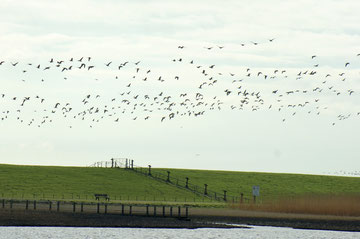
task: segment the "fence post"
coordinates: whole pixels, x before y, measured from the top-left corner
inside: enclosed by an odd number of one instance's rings
[[[189,179],[190,178],[186,177],[186,183],[185,187],[188,188],[188,183]]]
[[[115,159],[111,158],[111,168],[114,168],[114,160]]]
[[[97,213],[100,213],[100,203],[97,203]]]
[[[105,204],[105,212],[103,213],[107,214],[107,206],[109,205]]]
[[[208,194],[207,190],[207,186],[209,185],[205,184],[204,185],[204,195],[207,195]]]
[[[188,218],[188,207],[186,207],[186,218]]]
[[[134,163],[133,165],[134,160],[131,160],[131,169],[134,169]]]
[[[173,207],[171,205],[170,210],[170,217],[174,216],[173,215]]]
[[[52,203],[53,202],[49,201],[49,211],[51,211],[52,207]]]
[[[149,205],[146,205],[146,216],[149,216]]]
[[[121,207],[122,207],[121,211],[123,212],[121,212],[123,216],[124,214],[124,205],[122,203]]]
[[[132,215],[132,205],[130,205],[129,208],[129,215]]]
[[[154,206],[154,216],[156,216],[156,206]]]
[[[26,205],[25,209],[28,210],[29,202],[30,201],[26,200]]]
[[[170,182],[170,171],[167,171],[167,180],[165,181]]]
[[[13,200],[11,198],[10,203],[10,209],[12,209],[13,205]]]
[[[166,209],[164,205],[163,207],[163,217],[165,217],[165,209]]]
[[[81,212],[83,212],[83,203],[81,203]]]
[[[34,206],[34,210],[36,210],[36,200],[34,200],[33,205]]]
[[[181,215],[181,208],[182,207],[178,206],[178,216],[180,219]]]
[[[148,165],[149,169],[148,170],[148,175],[151,176],[151,165]]]
[[[76,210],[76,204],[77,203],[73,202],[73,210],[74,214]]]
[[[57,201],[57,212],[61,211],[60,210],[60,201]]]
[[[240,203],[242,204],[243,202],[243,193],[241,193]]]
[[[226,190],[222,190],[224,191],[224,199],[223,197],[224,201],[227,201],[226,194],[227,191]]]

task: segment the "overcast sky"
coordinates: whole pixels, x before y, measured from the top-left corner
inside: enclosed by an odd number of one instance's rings
[[[307,173],[316,174],[360,171],[360,57],[359,0],[338,1],[274,1],[257,0],[247,1],[113,1],[20,1],[0,0],[0,62],[5,61],[0,67],[0,131],[0,163],[21,164],[85,166],[112,158],[131,158],[140,166],[209,169],[244,171]],[[145,102],[145,94],[153,97],[172,96],[171,101],[177,102],[172,112],[180,111],[173,119],[168,118],[171,113],[161,110],[150,112],[139,109],[140,100],[133,110],[124,104],[121,94],[129,91],[132,108],[137,94]],[[202,115],[181,116],[180,97],[181,92],[189,95],[202,94],[204,103],[221,103],[218,108],[211,110],[203,105],[196,108]],[[83,100],[90,94],[89,102],[95,107],[122,105],[118,111],[109,111],[98,124],[86,116],[84,120],[74,114],[86,109]],[[244,89],[251,93],[259,93],[263,102],[255,102],[255,96],[248,95],[250,103],[240,106]],[[51,113],[56,103],[73,110],[65,118],[62,112]],[[94,65],[92,70],[78,70],[74,64],[82,57],[87,66]],[[57,70],[51,59],[64,62]],[[217,81],[213,88],[208,85],[210,77]],[[119,71],[118,66],[126,61],[130,62]],[[73,64],[74,69],[61,71]],[[232,94],[226,95],[225,89],[230,89]],[[20,106],[26,96],[31,98]],[[201,69],[205,69],[208,75],[201,74]],[[207,80],[202,89],[198,86]]]

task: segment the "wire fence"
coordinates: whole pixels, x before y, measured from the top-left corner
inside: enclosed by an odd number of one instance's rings
[[[24,210],[28,211],[32,210],[47,211],[81,213],[101,213],[108,214],[106,213],[125,215],[157,216],[167,217],[171,217],[188,218],[189,214],[188,207],[175,206],[171,205],[160,205],[162,206],[147,204],[135,204],[111,203],[99,202],[95,203],[89,202],[70,202],[66,201],[44,200],[24,200],[4,199],[0,199],[0,208],[4,210],[8,209],[13,210]]]
[[[111,168],[129,168],[132,166],[133,160],[131,160],[127,158],[113,158],[109,161],[102,161],[96,162],[88,166],[90,167],[94,167]]]
[[[202,186],[190,183],[188,177],[184,178],[170,177],[170,171],[164,172],[155,171],[151,170],[151,164],[147,167],[142,167],[134,164],[134,160],[126,158],[120,158],[114,159],[114,157],[111,161],[107,161],[97,162],[92,165],[94,167],[107,167],[111,165],[118,168],[129,169],[137,173],[150,177],[154,179],[177,187],[183,189],[188,190],[211,201],[218,201],[238,203],[247,203],[251,200],[242,193],[236,195],[233,193],[226,190],[220,192],[208,189],[206,183]]]
[[[193,197],[166,196],[162,195],[130,195],[122,194],[124,195],[116,194],[108,194],[107,196],[111,202],[163,202],[186,203],[210,203],[214,201],[209,198],[195,196]],[[85,201],[92,202],[97,201],[95,194],[90,194],[68,193],[59,194],[49,193],[0,193],[1,198],[8,200],[21,200],[25,199],[32,200],[53,200],[76,201]],[[104,201],[105,199],[101,197],[100,201]]]

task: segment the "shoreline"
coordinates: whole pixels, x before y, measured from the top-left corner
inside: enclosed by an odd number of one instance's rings
[[[193,214],[187,218],[182,217],[178,218],[131,215],[84,213],[59,212],[47,211],[33,211],[11,210],[4,209],[0,211],[0,226],[58,227],[116,227],[139,228],[161,228],[186,229],[209,228],[240,228],[247,229],[256,226],[288,227],[296,229],[323,230],[346,231],[360,232],[360,218],[335,217],[331,216],[303,215],[297,215],[291,214],[287,215],[275,213],[245,212],[239,211],[234,215],[229,215],[227,211],[222,211],[223,215],[220,215],[220,209],[217,214],[211,209],[202,209]],[[204,215],[206,211],[209,215]]]

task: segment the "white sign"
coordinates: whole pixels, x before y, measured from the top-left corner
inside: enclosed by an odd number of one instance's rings
[[[253,196],[259,197],[260,193],[260,186],[253,186],[252,189]]]

